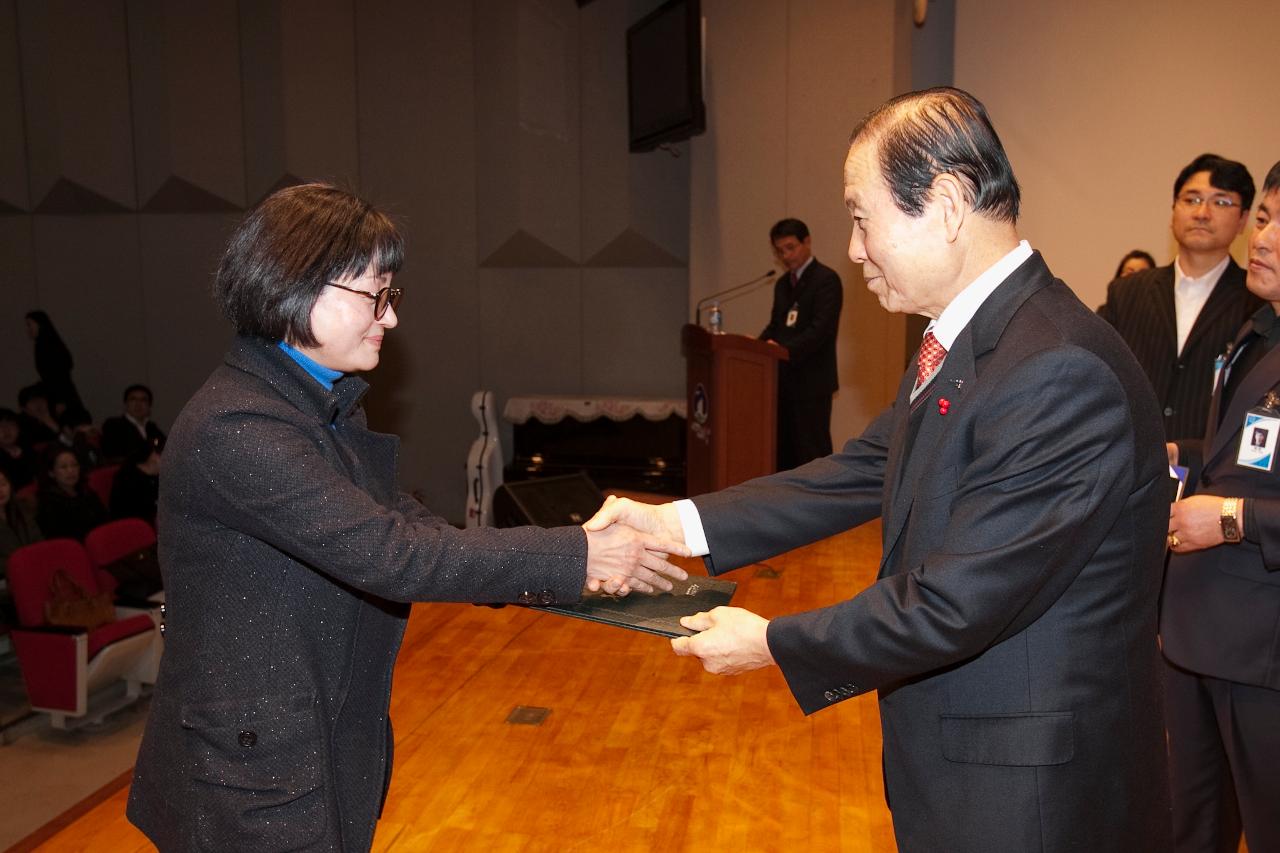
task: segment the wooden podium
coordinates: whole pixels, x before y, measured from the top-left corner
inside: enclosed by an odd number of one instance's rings
[[[692,323],[682,329],[682,352],[687,362],[687,432],[686,461],[688,497],[714,491],[775,471],[776,463],[776,419],[777,363],[788,358],[785,348],[737,334],[714,334]]]

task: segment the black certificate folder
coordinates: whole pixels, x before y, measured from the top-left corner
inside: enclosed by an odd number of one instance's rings
[[[634,592],[622,598],[601,593],[586,593],[578,603],[531,608],[668,637],[690,636],[698,633],[680,625],[679,621],[681,617],[728,604],[736,589],[737,583],[703,576],[691,576],[685,581],[673,581],[673,589],[669,592],[651,594]]]

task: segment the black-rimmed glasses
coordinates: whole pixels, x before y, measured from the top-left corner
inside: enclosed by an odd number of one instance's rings
[[[373,301],[374,315],[375,319],[380,319],[385,315],[387,308],[397,309],[404,292],[402,288],[384,287],[375,293],[353,288],[333,282],[327,282],[331,286],[367,297]]]
[[[1177,197],[1176,203],[1190,209],[1198,209],[1207,203],[1212,209],[1225,210],[1241,207],[1242,204],[1226,196],[1219,195],[1206,199],[1201,193],[1187,193]]]

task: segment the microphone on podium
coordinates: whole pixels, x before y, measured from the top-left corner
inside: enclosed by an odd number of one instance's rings
[[[702,310],[709,304],[713,306],[710,319],[711,332],[717,333],[721,332],[722,320],[719,305],[721,301],[730,301],[745,295],[760,285],[773,279],[777,274],[777,270],[771,269],[764,274],[737,285],[709,295],[698,301],[695,308],[694,325],[700,324]],[[721,299],[727,295],[729,299]]]

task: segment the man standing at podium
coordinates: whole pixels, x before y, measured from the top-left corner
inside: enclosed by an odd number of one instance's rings
[[[895,402],[842,451],[801,467],[659,508],[611,498],[587,529],[618,520],[683,541],[718,575],[881,517],[883,548],[877,580],[829,607],[767,619],[740,608],[722,607],[681,620],[700,634],[672,641],[677,654],[697,656],[708,671],[730,675],[777,665],[801,710],[810,714],[873,690],[879,692],[886,796],[902,853],[1168,850],[1171,831],[1156,620],[1171,491],[1159,409],[1147,378],[1118,334],[1084,305],[1016,232],[1021,190],[983,104],[961,90],[941,88],[899,96],[874,111],[855,130],[844,168],[844,197],[853,222],[849,253],[884,308],[931,318],[916,362],[902,378]]]
[[[836,341],[843,294],[839,275],[812,256],[809,228],[797,218],[779,220],[769,231],[775,255],[787,272],[776,281],[770,321],[759,338],[777,343],[788,349],[789,359],[779,364],[777,405],[777,470],[788,470],[833,452],[830,431],[832,396],[838,387]]]

